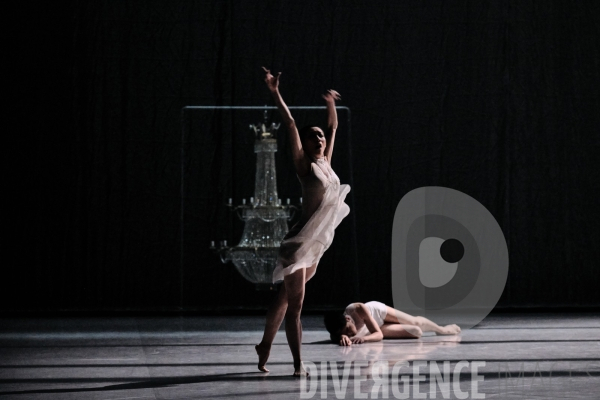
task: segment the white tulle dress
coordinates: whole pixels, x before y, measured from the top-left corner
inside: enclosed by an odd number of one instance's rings
[[[332,242],[336,228],[342,220],[349,214],[350,208],[344,201],[350,189],[348,184],[341,185],[338,177],[332,169],[326,157],[311,161],[311,170],[306,176],[298,177],[302,185],[303,201],[301,218],[290,230],[281,242],[276,267],[273,273],[273,283],[282,281],[284,277],[302,268],[307,268],[318,263],[324,252],[328,249]]]

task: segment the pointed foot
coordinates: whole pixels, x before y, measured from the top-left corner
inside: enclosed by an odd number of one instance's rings
[[[305,369],[302,363],[301,362],[299,366],[295,366],[295,370],[293,374],[294,377],[309,377],[310,375]]]
[[[265,366],[269,357],[270,353],[270,349],[266,349],[260,346],[261,345],[256,345],[255,348],[256,351],[259,359],[258,364],[258,369],[263,372],[270,372]]]
[[[452,325],[447,325],[442,328],[442,332],[436,332],[437,335],[455,335],[460,334],[461,330],[459,326],[455,324],[450,324]]]

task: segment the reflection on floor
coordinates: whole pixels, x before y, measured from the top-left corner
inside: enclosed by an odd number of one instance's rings
[[[259,342],[264,319],[259,317],[87,318],[51,319],[0,319],[0,398],[12,399],[157,399],[240,398],[244,399],[329,398],[405,398],[584,399],[600,399],[600,319],[597,314],[531,315],[491,315],[479,325],[455,337],[425,336],[418,340],[388,340],[345,348],[329,343],[319,316],[304,316],[303,358],[312,375],[308,380],[292,378],[291,356],[283,330],[278,333],[267,367],[272,371],[266,375],[256,369],[256,356],[253,345]]]

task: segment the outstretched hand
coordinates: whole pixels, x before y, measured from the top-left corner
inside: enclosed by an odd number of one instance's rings
[[[265,78],[265,83],[266,81],[268,87],[271,92],[278,90],[279,78],[281,74],[281,72],[278,73],[277,76],[273,76],[270,71],[263,66],[262,68],[265,72],[266,73]]]
[[[335,102],[335,100],[341,100],[341,95],[336,91],[332,89],[331,89],[321,96],[328,102]]]

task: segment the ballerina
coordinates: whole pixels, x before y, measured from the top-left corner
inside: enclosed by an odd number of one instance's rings
[[[267,312],[265,329],[262,340],[255,348],[259,358],[258,369],[264,372],[270,372],[265,366],[269,356],[272,343],[285,316],[286,337],[293,357],[294,376],[308,375],[302,366],[301,351],[302,328],[300,318],[305,291],[305,283],[314,276],[320,258],[332,242],[335,229],[344,217],[349,214],[349,206],[343,202],[350,189],[349,185],[341,185],[338,177],[330,166],[338,121],[334,102],[340,99],[340,95],[334,90],[329,90],[323,97],[326,103],[328,119],[326,129],[311,125],[298,130],[294,120],[279,91],[280,72],[274,77],[269,70],[263,67],[266,74],[265,81],[273,97],[288,132],[295,170],[301,184],[303,201],[301,217],[285,236],[280,245],[276,267],[273,273],[273,282],[282,282],[277,297]]]
[[[433,331],[438,335],[458,335],[461,331],[460,327],[455,324],[440,326],[426,318],[419,316],[413,316],[376,301],[364,303],[352,303],[345,309],[344,313],[338,312],[330,312],[325,314],[324,320],[326,328],[330,334],[331,340],[341,346],[348,346],[365,342],[376,342],[386,338],[394,339],[405,338],[420,338],[423,332]]]

